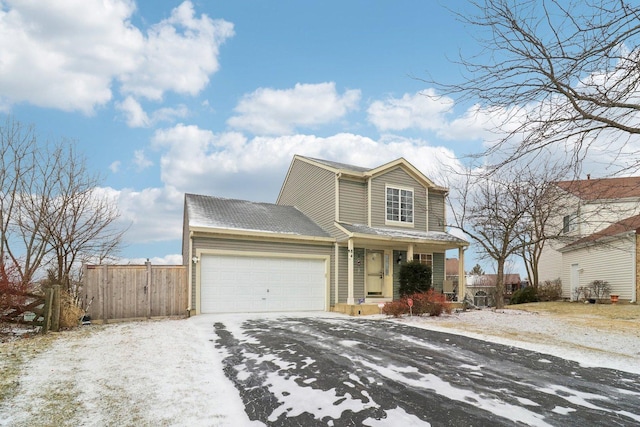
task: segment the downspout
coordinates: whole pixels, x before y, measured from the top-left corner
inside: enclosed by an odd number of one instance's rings
[[[189,242],[188,267],[188,276],[187,280],[189,284],[188,289],[188,303],[187,312],[189,317],[191,315],[192,307],[192,294],[193,280],[192,282],[193,273],[192,269],[193,267],[192,256],[193,258],[193,243],[192,241],[193,231],[189,231]]]
[[[334,242],[334,263],[333,261],[334,268],[334,307],[336,307],[339,302],[339,247],[338,242]]]
[[[640,287],[640,283],[638,281],[638,270],[640,266],[640,249],[638,245],[638,240],[640,236],[637,229],[633,235],[633,248],[634,246],[633,255],[633,263],[632,261],[633,269],[632,275],[633,279],[632,294],[631,303],[636,303],[637,299],[638,291]]]
[[[354,248],[353,239],[349,237],[348,244],[348,289],[347,304],[351,305],[355,305],[354,294]]]
[[[372,179],[370,175],[367,180],[367,224],[370,228],[372,225],[372,219],[371,205],[372,189],[371,190],[372,183]]]

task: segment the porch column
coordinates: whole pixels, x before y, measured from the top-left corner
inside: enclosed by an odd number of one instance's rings
[[[409,244],[407,250],[407,257],[406,262],[409,262],[413,260],[414,250],[414,246],[413,244]]]
[[[459,257],[458,276],[459,277],[458,284],[458,301],[461,302],[463,301],[466,294],[466,279],[464,267],[464,256],[465,248],[460,246],[459,251]]]
[[[347,304],[351,305],[355,305],[354,294],[354,251],[353,240],[349,238],[348,243],[348,287]]]

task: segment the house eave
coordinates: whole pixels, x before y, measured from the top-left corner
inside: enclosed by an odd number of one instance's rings
[[[335,226],[343,232],[347,236],[336,241],[339,243],[345,243],[350,239],[362,241],[385,242],[408,244],[417,244],[437,246],[447,249],[465,248],[469,246],[469,242],[454,242],[414,237],[398,236],[380,235],[352,232],[348,230],[336,221]]]
[[[215,235],[229,237],[254,238],[284,240],[300,242],[303,241],[321,243],[333,243],[337,240],[332,237],[312,236],[287,233],[282,233],[263,231],[241,229],[195,226],[190,226],[188,229],[196,235],[205,236],[209,237]]]
[[[584,249],[594,247],[605,245],[612,242],[617,241],[626,237],[635,237],[636,233],[635,231],[628,231],[610,236],[605,236],[594,240],[590,240],[582,243],[570,244],[558,249],[558,252],[565,253],[580,249]]]

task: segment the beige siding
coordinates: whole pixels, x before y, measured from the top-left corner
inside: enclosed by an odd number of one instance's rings
[[[315,222],[334,236],[341,235],[334,225],[335,217],[335,174],[322,168],[307,163],[297,159],[291,167],[288,176],[277,203],[281,205],[290,205],[296,207]]]
[[[635,251],[634,238],[625,238],[612,243],[563,253],[563,266],[562,273],[563,297],[572,298],[571,279],[571,264],[579,264],[579,286],[588,286],[593,280],[604,280],[610,283],[611,293],[619,295],[621,300],[630,300],[633,296],[633,289],[635,285]]]
[[[374,227],[395,227],[395,225],[386,223],[386,186],[394,186],[404,188],[413,188],[414,192],[414,221],[413,228],[417,230],[427,231],[427,204],[426,189],[417,181],[413,178],[401,167],[397,167],[376,177],[371,180],[371,225]],[[403,226],[396,226],[399,228],[407,228]]]
[[[441,193],[430,191],[428,195],[428,224],[429,226],[428,231],[445,231],[446,222],[445,215],[445,196]]]
[[[351,180],[341,179],[339,182],[339,221],[357,224],[367,224],[366,183]]]
[[[439,253],[433,252],[432,281],[432,287],[439,292],[443,292],[443,284],[445,277],[445,265],[446,259],[445,254],[441,252]]]

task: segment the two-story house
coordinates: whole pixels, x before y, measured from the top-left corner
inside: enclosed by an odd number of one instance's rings
[[[187,194],[185,200],[183,247],[184,264],[188,266],[191,279],[190,309],[192,313],[333,310],[355,314],[363,313],[365,308],[398,298],[398,267],[409,260],[417,260],[431,266],[433,287],[442,292],[445,279],[445,251],[457,248],[461,267],[468,242],[445,232],[445,199],[448,190],[436,185],[403,158],[372,169],[296,155],[293,159],[275,204],[253,202]],[[460,299],[465,292],[463,283],[457,289]]]
[[[551,218],[547,234],[554,237],[546,242],[539,263],[540,281],[562,279],[563,297],[574,300],[578,288],[587,286],[595,280],[603,280],[610,283],[611,293],[619,295],[621,300],[636,301],[638,289],[639,258],[637,240],[637,231],[640,226],[640,177],[591,179],[555,182],[557,194],[555,201],[555,216]]]

